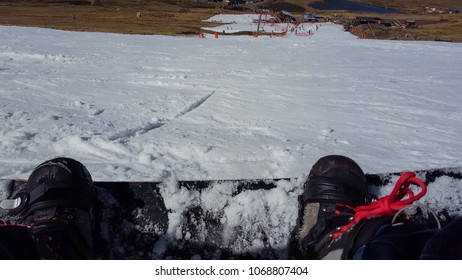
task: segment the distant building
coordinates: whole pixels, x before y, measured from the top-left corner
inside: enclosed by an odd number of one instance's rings
[[[316,22],[329,22],[329,18],[318,16],[316,16]]]
[[[458,13],[461,11],[457,8],[447,8],[445,9],[444,9],[446,13],[451,14]]]
[[[395,25],[395,22],[391,20],[382,20],[378,23],[381,24],[387,27],[391,27]]]
[[[416,26],[416,21],[414,20],[406,20],[403,22],[403,26],[406,27],[412,27]]]
[[[356,17],[355,21],[354,19],[353,21],[355,25],[363,24],[374,23],[378,23],[382,21],[382,19],[381,18],[371,17]]]
[[[269,12],[273,14],[271,15],[278,19],[282,22],[289,23],[295,23],[296,21],[296,19],[290,12],[282,10],[274,10]]]
[[[427,13],[431,13],[446,14],[452,14],[459,13],[460,11],[460,9],[456,8],[448,7],[450,8],[440,8],[430,7],[426,7],[426,9]]]
[[[303,16],[304,20],[310,22],[315,22],[316,20],[316,14],[314,13],[305,13]]]
[[[329,21],[329,19],[321,16],[318,16],[314,13],[306,13],[303,15],[303,19],[308,22],[325,22]]]
[[[246,2],[242,0],[230,0],[228,3],[229,6],[236,6],[244,4],[246,4]]]

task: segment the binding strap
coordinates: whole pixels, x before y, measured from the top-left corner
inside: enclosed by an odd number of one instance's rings
[[[90,204],[92,200],[91,191],[89,188],[85,188],[85,185],[80,182],[70,181],[64,181],[60,182],[48,182],[40,184],[34,188],[29,192],[21,191],[12,199],[2,201],[0,207],[4,209],[10,210],[9,215],[15,215],[20,214],[25,215],[32,211],[42,208],[48,207],[67,206],[72,206],[76,207],[83,206]],[[50,195],[46,200],[42,201],[40,200],[46,195]]]
[[[377,201],[372,202],[370,205],[361,205],[352,209],[355,213],[350,222],[350,223],[340,228],[337,232],[332,235],[332,240],[336,239],[342,234],[348,230],[354,225],[363,220],[368,219],[386,216],[393,216],[395,212],[405,207],[410,205],[421,198],[426,194],[427,188],[424,182],[417,178],[414,172],[404,172],[400,177],[391,193],[387,196],[381,198]],[[421,190],[416,196],[409,188],[410,184],[415,184],[421,188]],[[402,200],[407,194],[408,198]]]

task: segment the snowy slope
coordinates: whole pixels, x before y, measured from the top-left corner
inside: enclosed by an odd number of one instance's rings
[[[283,258],[288,237],[297,217],[297,195],[301,193],[303,180],[312,165],[319,157],[333,153],[347,155],[356,160],[367,173],[384,173],[396,171],[452,167],[461,168],[462,135],[461,86],[462,45],[432,42],[362,40],[342,31],[340,26],[326,24],[316,30],[315,26],[304,26],[315,35],[275,37],[222,36],[201,38],[80,33],[32,28],[0,27],[0,178],[26,178],[34,167],[41,162],[57,156],[75,157],[86,165],[95,180],[165,180],[161,193],[168,213],[168,227],[151,251],[151,257],[164,258],[167,245],[186,240],[203,242],[210,230],[200,223],[195,235],[184,231],[187,222],[184,214],[199,206],[218,221],[223,231],[212,233],[219,242],[238,252],[264,252],[267,246],[280,250]],[[445,208],[450,215],[461,215],[462,181],[448,176],[442,176],[428,185],[428,193],[421,201],[437,212]],[[292,177],[291,182],[281,182],[271,191],[247,190],[236,195],[233,183],[218,183],[202,191],[180,188],[177,179],[273,178]],[[386,187],[371,190],[380,196],[390,192],[397,177]],[[0,185],[0,200],[9,197],[8,185]],[[100,193],[100,199],[111,205],[113,198]],[[140,231],[153,232],[150,223]],[[237,25],[247,25],[236,18]]]
[[[436,42],[359,40],[336,25],[324,25],[311,37],[289,35],[281,38],[238,36],[221,36],[217,39],[204,38],[125,35],[94,33],[80,33],[33,28],[0,27],[0,176],[4,178],[26,178],[34,166],[43,161],[58,156],[74,157],[87,165],[95,180],[142,180],[170,178],[191,179],[302,177],[319,157],[333,153],[347,155],[356,160],[366,172],[383,172],[461,166],[462,137],[461,85],[462,45]]]

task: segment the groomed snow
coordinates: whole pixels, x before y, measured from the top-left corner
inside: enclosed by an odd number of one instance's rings
[[[173,174],[180,179],[200,179],[302,177],[319,157],[332,153],[347,155],[356,160],[366,172],[383,172],[461,166],[462,134],[461,87],[462,45],[437,42],[362,40],[342,31],[340,25],[321,25],[312,37],[290,35],[282,37],[223,36],[202,38],[81,33],[34,28],[0,26],[0,176],[4,178],[27,178],[33,167],[45,160],[58,156],[74,157],[86,164],[95,180],[145,180],[170,178]]]

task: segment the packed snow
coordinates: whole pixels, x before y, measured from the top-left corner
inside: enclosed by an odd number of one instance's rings
[[[0,117],[2,121],[0,132],[0,175],[4,178],[26,178],[34,166],[47,159],[58,156],[73,157],[85,163],[96,180],[149,180],[169,178],[173,173],[180,179],[221,179],[246,178],[302,177],[319,157],[333,153],[347,155],[356,160],[366,172],[381,172],[461,166],[462,137],[461,85],[462,45],[436,42],[359,40],[336,25],[322,25],[312,37],[296,36],[274,37],[226,36],[201,38],[83,33],[23,27],[0,27]]]
[[[153,256],[161,256],[168,242],[192,237],[181,230],[183,212],[192,207],[199,205],[218,218],[226,228],[219,237],[237,250],[252,252],[265,245],[256,232],[265,232],[272,246],[283,248],[297,216],[297,195],[301,193],[301,185],[310,168],[318,158],[330,154],[342,154],[355,159],[367,174],[436,168],[461,167],[462,133],[461,88],[462,44],[431,42],[361,40],[334,24],[305,24],[295,28],[285,36],[223,36],[218,26],[219,37],[177,37],[74,32],[9,26],[0,28],[0,178],[27,178],[34,167],[45,160],[60,156],[73,157],[86,165],[95,180],[162,180],[166,182],[162,192],[169,214],[169,227],[166,234],[153,250]],[[179,188],[176,180],[213,179],[294,178],[270,191],[246,191],[233,196],[232,187],[222,183],[202,192]],[[448,208],[451,214],[460,215],[461,181],[443,177],[429,185],[429,194],[424,202],[432,208]],[[253,31],[256,25],[236,16],[222,20],[226,29]],[[5,199],[11,186],[3,185],[0,194]],[[310,30],[310,36],[296,36],[303,30]],[[376,192],[390,192],[392,184]],[[235,237],[237,230],[247,236]],[[272,208],[270,213],[259,213]]]

